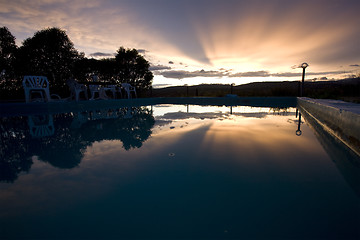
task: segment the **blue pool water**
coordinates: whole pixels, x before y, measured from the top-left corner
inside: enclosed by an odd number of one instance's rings
[[[211,239],[359,239],[360,235],[360,162],[358,157],[314,124],[309,117],[297,113],[296,105],[289,107],[246,106],[238,105],[229,106],[158,104],[160,105],[131,106],[64,113],[51,113],[21,116],[2,116],[1,121],[0,200],[0,239]]]

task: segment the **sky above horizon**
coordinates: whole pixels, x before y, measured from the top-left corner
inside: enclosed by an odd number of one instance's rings
[[[180,1],[158,0],[60,0],[56,1],[50,0],[0,0],[0,25],[6,26],[16,38],[16,42],[19,47],[25,39],[33,36],[36,31],[51,27],[58,27],[65,30],[77,50],[85,53],[87,57],[112,57],[120,46],[138,49],[151,64],[154,75],[153,87],[172,85],[192,85],[206,83],[240,84],[259,81],[273,81],[300,80],[302,71],[298,66],[304,62],[309,63],[306,76],[307,80],[318,79],[339,79],[360,74],[360,0],[304,0],[300,1],[286,0],[184,0]]]

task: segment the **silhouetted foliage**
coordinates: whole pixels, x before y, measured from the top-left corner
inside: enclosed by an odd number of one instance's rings
[[[15,37],[11,33],[6,27],[1,27],[0,30],[0,87],[0,95],[6,96],[9,91],[13,91],[19,88],[16,83],[15,78],[14,66],[15,56],[17,49],[15,42]]]
[[[4,74],[8,75],[10,76],[14,74],[13,63],[15,58],[15,54],[17,49],[17,47],[15,43],[15,38],[11,33],[6,27],[1,27],[0,30],[0,71],[1,71],[5,70]]]
[[[140,55],[136,49],[125,49],[124,47],[120,47],[115,58],[116,59],[118,76],[118,80],[123,83],[129,83],[134,86],[138,89],[143,90],[150,89],[152,83],[153,75],[149,69],[150,65],[148,61],[141,55]]]
[[[65,31],[58,28],[50,28],[36,32],[33,37],[27,39],[23,42],[23,46],[18,49],[16,69],[18,74],[22,76],[25,75],[39,75],[46,76],[49,80],[50,86],[57,89],[61,89],[65,86],[65,82],[72,74],[72,72],[75,62],[83,57],[75,48],[73,44],[68,37]]]
[[[100,59],[101,60],[93,59],[83,58],[81,59],[75,63],[75,67],[73,73],[74,77],[80,81],[84,81],[89,80],[89,77],[93,74],[97,75],[100,81],[103,81],[116,83],[117,75],[117,68],[116,63],[114,58]]]

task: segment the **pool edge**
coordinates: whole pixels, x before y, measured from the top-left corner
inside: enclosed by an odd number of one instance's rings
[[[329,132],[345,144],[357,154],[360,156],[360,104],[349,103],[337,100],[333,100],[315,99],[303,97],[297,98],[298,106],[304,111],[316,120]]]

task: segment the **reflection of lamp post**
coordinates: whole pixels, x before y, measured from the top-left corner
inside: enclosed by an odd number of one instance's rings
[[[186,97],[189,97],[189,87],[186,83],[185,85],[186,89]]]
[[[233,94],[233,86],[236,84],[232,83],[231,86],[231,90],[230,94]]]
[[[304,87],[305,71],[306,67],[310,66],[309,65],[308,63],[303,63],[299,66],[302,68],[303,68],[302,78],[302,82],[300,90],[300,96],[301,98],[304,94]]]
[[[301,114],[298,110],[297,108],[296,110],[296,119],[299,115],[298,126],[298,130],[297,128],[296,134],[297,136],[301,136],[302,135],[301,126]]]

